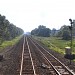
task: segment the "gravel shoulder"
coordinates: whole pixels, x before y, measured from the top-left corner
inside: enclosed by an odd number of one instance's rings
[[[23,42],[22,44],[23,40],[23,37],[17,44],[11,47],[6,47],[8,48],[4,49],[2,53],[0,53],[0,55],[3,55],[3,59],[4,60],[0,61],[0,75],[16,75],[17,69],[18,71],[19,63],[18,63],[20,60],[20,58],[22,50],[22,46]]]

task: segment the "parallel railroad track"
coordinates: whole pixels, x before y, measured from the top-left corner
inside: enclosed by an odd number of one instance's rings
[[[20,70],[20,74],[18,75],[36,75],[33,61],[31,53],[28,42],[26,37],[24,37],[23,49],[22,53],[22,57]]]
[[[33,39],[27,36],[24,36],[23,51],[22,49],[21,61],[19,62],[20,64],[18,65],[20,65],[19,69],[17,73],[17,75],[75,75],[69,68],[62,63],[47,50],[40,45]]]
[[[51,71],[53,68],[53,75],[75,75],[74,71],[73,73],[72,71],[73,70],[71,70],[61,62],[49,52],[44,48],[36,42],[31,38],[28,39],[32,42],[32,43],[38,50],[41,54],[47,61],[50,65],[48,65],[52,68]],[[46,67],[46,65],[44,64],[41,65],[44,67]],[[54,72],[55,72],[55,73],[54,74]]]
[[[41,57],[40,53],[38,51],[35,50],[35,47],[33,47],[32,50],[31,47],[34,45],[31,45],[30,41],[28,40],[28,38],[26,37],[24,38],[24,43],[23,43],[23,51],[22,51],[21,64],[20,65],[22,66],[20,67],[20,72],[18,71],[18,75],[52,75],[52,73],[50,72],[51,71],[51,69],[48,69],[48,68],[44,69],[44,67],[41,66],[41,65],[44,62],[45,64],[49,65],[49,63],[46,62],[46,59],[44,59],[44,57]],[[54,75],[57,75],[55,73],[53,73]],[[53,72],[53,70],[52,71]],[[30,45],[31,45],[31,46]],[[39,54],[38,53],[39,53]]]

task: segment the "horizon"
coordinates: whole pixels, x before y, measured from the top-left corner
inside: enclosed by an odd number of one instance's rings
[[[69,20],[70,18],[74,20],[75,18],[75,9],[74,11],[75,3],[74,5],[75,1],[75,0],[50,0],[52,1],[48,0],[26,0],[28,1],[22,0],[13,0],[9,1],[11,0],[4,1],[6,0],[2,0],[0,6],[0,14],[6,16],[6,20],[7,18],[11,24],[12,23],[18,27],[22,28],[24,31],[25,32],[29,32],[34,29],[38,27],[39,25],[43,25],[47,27],[48,28],[52,29],[54,28],[58,30],[58,28],[59,30],[61,26],[66,25],[70,25],[70,24]]]

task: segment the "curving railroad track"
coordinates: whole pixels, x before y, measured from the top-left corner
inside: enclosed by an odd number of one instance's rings
[[[75,75],[75,73],[66,66],[55,57],[49,52],[47,51],[49,50],[47,50],[40,45],[33,39],[31,37],[25,36],[24,38],[23,49],[21,59],[22,57],[20,65],[20,72],[18,72],[18,75]]]

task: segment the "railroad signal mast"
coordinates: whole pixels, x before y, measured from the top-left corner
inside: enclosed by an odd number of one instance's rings
[[[69,26],[69,28],[71,32],[71,51],[70,55],[72,55],[72,42],[73,44],[72,39],[72,30],[73,26],[72,28],[73,20],[71,19],[69,19],[71,26]],[[71,61],[70,59],[70,63],[71,65]]]
[[[72,54],[73,44],[73,34],[72,36],[73,26],[72,26],[75,22],[73,21],[75,20],[69,19],[71,26],[70,25],[69,27],[71,34],[71,43],[70,47],[65,47],[65,53],[66,53],[64,57],[70,60],[70,66],[71,64],[71,60],[74,60],[75,58],[75,54]]]

